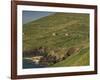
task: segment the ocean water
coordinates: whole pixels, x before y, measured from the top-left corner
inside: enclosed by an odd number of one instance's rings
[[[23,69],[34,68],[40,68],[47,67],[44,65],[37,64],[31,61],[32,60],[23,59]]]

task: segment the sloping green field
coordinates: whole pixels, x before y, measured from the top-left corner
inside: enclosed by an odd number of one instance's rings
[[[82,50],[78,53],[72,55],[66,59],[53,65],[50,65],[54,67],[63,66],[63,67],[70,66],[82,66],[89,65],[89,50],[90,49],[86,48]]]
[[[58,51],[58,55],[63,55],[67,49],[68,50],[70,48],[74,47],[74,48],[79,50],[77,51],[72,53],[75,53],[65,59],[50,66],[56,66],[54,67],[61,66],[76,66],[89,65],[89,14],[67,13],[56,13],[49,16],[44,17],[40,19],[33,21],[23,25],[23,52],[26,51],[34,50],[35,49],[41,47],[49,48],[51,50],[55,50],[60,49],[60,51]],[[49,54],[50,54],[48,50],[47,56]],[[65,49],[64,50],[64,51],[61,50]]]

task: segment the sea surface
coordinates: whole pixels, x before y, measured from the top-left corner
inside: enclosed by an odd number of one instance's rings
[[[43,65],[37,64],[31,61],[32,60],[23,59],[23,67],[24,69],[33,68],[42,68],[47,66]]]

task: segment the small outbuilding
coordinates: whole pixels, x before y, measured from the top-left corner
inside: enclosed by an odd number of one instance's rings
[[[52,33],[53,37],[54,36],[58,35],[56,33]]]
[[[65,33],[65,36],[68,36],[68,33]]]

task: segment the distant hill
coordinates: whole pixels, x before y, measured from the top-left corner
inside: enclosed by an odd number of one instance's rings
[[[55,13],[55,14],[48,16],[42,18],[28,23],[23,25],[23,52],[28,51],[30,51],[40,47],[44,47],[50,50],[57,51],[55,50],[59,49],[59,51],[58,53],[54,53],[54,55],[56,54],[61,55],[59,54],[64,54],[66,50],[73,48],[79,50],[76,52],[72,52],[76,54],[73,54],[69,57],[65,59],[64,60],[59,62],[52,65],[50,66],[75,66],[88,65],[89,63],[89,14],[85,14],[71,13]],[[48,52],[47,54],[49,54]]]

